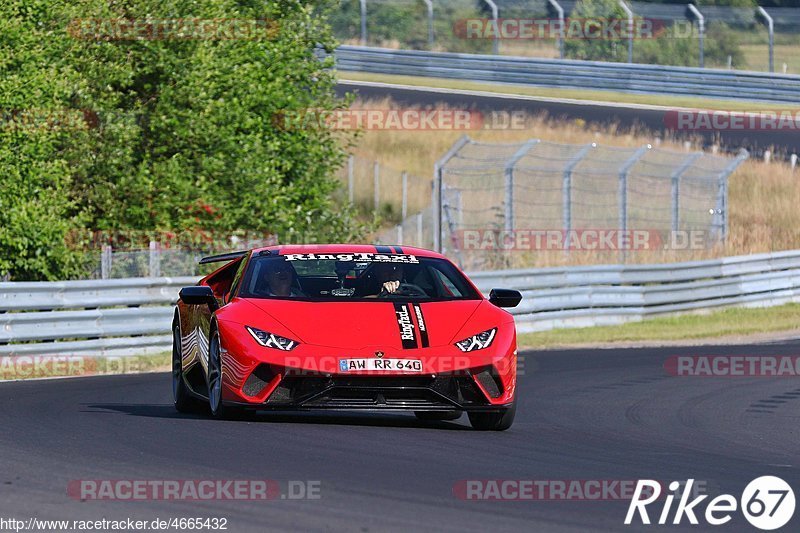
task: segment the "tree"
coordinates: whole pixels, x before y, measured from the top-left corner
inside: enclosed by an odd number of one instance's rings
[[[338,185],[332,174],[343,162],[350,137],[324,128],[278,128],[276,115],[312,109],[330,110],[344,105],[335,98],[332,58],[320,59],[320,51],[332,52],[335,44],[324,15],[333,3],[292,0],[199,3],[183,0],[78,1],[14,0],[0,7],[0,51],[8,58],[0,68],[3,109],[49,108],[57,112],[86,111],[90,119],[86,128],[42,132],[43,136],[15,136],[13,150],[31,154],[25,158],[1,157],[0,170],[13,176],[19,189],[36,191],[34,196],[4,195],[3,217],[27,218],[22,213],[38,211],[52,223],[30,221],[33,226],[48,226],[50,232],[35,241],[22,238],[23,226],[3,221],[0,254],[6,258],[15,251],[9,246],[23,247],[26,258],[63,241],[65,232],[82,227],[103,230],[246,230],[278,235],[282,241],[345,240],[359,237],[364,231],[348,211],[333,204],[331,194]],[[0,267],[14,278],[55,278],[74,273],[76,259],[65,260],[52,268],[28,270],[1,262]],[[142,32],[130,38],[133,20]],[[193,20],[212,21],[205,30]]]

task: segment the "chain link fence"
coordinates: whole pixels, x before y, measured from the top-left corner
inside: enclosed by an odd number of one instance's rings
[[[533,139],[526,142],[504,144],[482,143],[463,136],[436,165],[432,207],[406,218],[396,227],[381,233],[379,242],[432,247],[458,259],[465,268],[478,269],[506,266],[509,251],[570,251],[575,249],[619,252],[624,262],[627,251],[682,246],[711,248],[723,242],[727,236],[728,215],[727,211],[728,177],[748,156],[745,151],[734,157],[666,150],[647,145],[637,148],[603,147],[595,143],[584,145],[562,144]]]

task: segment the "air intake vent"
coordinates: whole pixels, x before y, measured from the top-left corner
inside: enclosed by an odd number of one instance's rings
[[[246,381],[242,389],[244,394],[251,397],[255,397],[259,395],[273,378],[275,375],[270,366],[266,364],[261,364],[254,370]]]
[[[475,376],[476,381],[484,388],[491,398],[497,398],[501,396],[502,392],[502,384],[497,376],[492,372],[493,368],[491,367],[487,367],[477,374]]]

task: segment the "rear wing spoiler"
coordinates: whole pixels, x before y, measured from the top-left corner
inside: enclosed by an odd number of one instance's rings
[[[246,255],[249,251],[237,251],[223,254],[215,255],[202,258],[198,263],[202,265],[211,263],[233,261],[232,260],[238,259]]]

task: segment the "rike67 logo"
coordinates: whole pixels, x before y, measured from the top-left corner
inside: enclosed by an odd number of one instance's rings
[[[701,512],[702,504],[709,495],[699,495],[690,500],[694,479],[689,479],[682,490],[683,484],[677,481],[671,482],[668,487],[670,492],[663,499],[663,506],[657,518],[657,524],[664,525],[668,523],[679,525],[685,517],[690,524],[698,525],[698,514],[710,525],[723,525],[731,521],[738,508],[751,525],[761,530],[775,530],[787,524],[791,519],[795,510],[795,495],[790,485],[780,478],[773,476],[762,476],[750,482],[744,490],[739,501],[731,494],[720,494],[706,503],[704,512]],[[624,523],[630,526],[637,514],[642,524],[648,525],[652,523],[647,507],[662,500],[662,488],[660,482],[653,480],[638,480]],[[672,507],[677,494],[678,502],[673,512]]]

